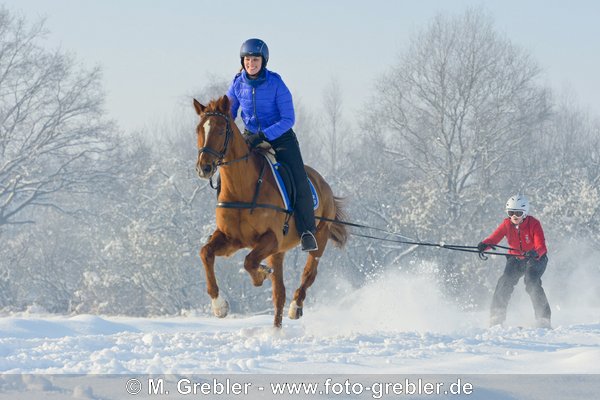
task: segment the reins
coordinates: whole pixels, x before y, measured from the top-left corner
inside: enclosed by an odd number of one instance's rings
[[[216,208],[239,209],[250,209],[252,214],[253,209],[260,208],[271,209],[287,214],[283,229],[286,235],[289,228],[288,222],[292,213],[292,211],[286,209],[275,205],[259,203],[257,201],[263,181],[265,169],[265,164],[263,163],[255,189],[252,202],[218,202]],[[225,139],[222,151],[218,152],[209,147],[202,147],[198,149],[198,158],[204,151],[218,158],[214,165],[216,167],[223,167],[228,166],[237,162],[248,160],[251,155],[250,149],[244,156],[227,161],[223,161],[226,155],[233,131],[231,127],[230,118],[224,113],[217,111],[204,112],[204,116],[218,116],[224,118],[226,122]],[[209,181],[211,188],[218,189],[213,183],[212,176]]]

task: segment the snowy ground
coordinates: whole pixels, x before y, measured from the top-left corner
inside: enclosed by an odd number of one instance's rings
[[[306,308],[304,317],[298,321],[285,320],[282,330],[272,329],[272,316],[230,316],[224,319],[205,316],[148,319],[83,315],[73,316],[57,316],[26,313],[0,316],[0,378],[0,394],[9,393],[13,399],[16,393],[31,389],[22,380],[25,374],[204,374],[354,374],[382,375],[399,374],[600,374],[600,322],[597,309],[554,310],[553,330],[529,328],[531,308],[526,297],[516,295],[513,301],[518,304],[510,309],[509,327],[486,328],[487,313],[461,313],[434,296],[415,293],[421,282],[389,277],[337,301]],[[98,398],[79,388],[82,398]],[[5,378],[19,376],[18,384]]]
[[[80,373],[103,374],[144,373],[188,374],[208,372],[215,373],[326,373],[332,371],[343,373],[539,373],[547,374],[600,373],[600,323],[593,323],[559,326],[553,330],[522,328],[474,328],[447,333],[371,330],[322,335],[308,325],[310,317],[300,322],[287,322],[280,332],[270,327],[272,320],[270,316],[263,316],[218,320],[214,318],[174,318],[152,319],[112,318],[83,315],[71,317],[13,316],[0,319],[0,370],[4,373]]]

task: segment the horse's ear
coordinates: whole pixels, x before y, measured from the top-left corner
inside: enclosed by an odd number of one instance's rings
[[[228,114],[230,110],[230,103],[229,99],[227,95],[223,95],[219,100],[219,102],[218,106],[221,111],[226,114]]]
[[[203,113],[206,108],[206,107],[199,102],[199,101],[194,98],[193,100],[193,104],[197,114],[200,115]]]

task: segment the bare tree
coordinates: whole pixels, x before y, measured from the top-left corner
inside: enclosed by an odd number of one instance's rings
[[[529,55],[495,32],[492,21],[480,11],[470,9],[458,17],[450,18],[440,15],[421,33],[413,38],[408,51],[400,59],[398,65],[380,80],[372,114],[382,121],[385,130],[389,136],[389,150],[397,154],[398,167],[410,171],[423,187],[438,187],[437,192],[431,192],[439,206],[435,226],[451,226],[465,213],[470,216],[485,202],[486,196],[470,196],[474,193],[489,193],[512,172],[514,149],[518,149],[548,115],[547,94],[536,82],[540,71]],[[431,219],[431,213],[424,218]]]
[[[569,98],[562,98],[557,105],[551,119],[538,134],[533,147],[534,156],[529,161],[529,192],[535,197],[536,212],[543,220],[552,220],[560,229],[548,233],[558,239],[574,239],[583,238],[596,245],[600,237],[600,119],[592,116]]]
[[[329,173],[333,176],[338,176],[341,163],[341,159],[345,149],[344,143],[347,133],[344,126],[342,113],[343,105],[342,91],[339,82],[336,78],[332,78],[323,92],[323,103],[325,124],[322,135],[322,140],[324,145],[323,149],[326,157],[329,161]]]
[[[29,223],[33,221],[27,211],[34,207],[45,206],[65,210],[55,199],[61,194],[82,192],[105,174],[99,163],[102,154],[112,146],[103,138],[108,126],[102,119],[102,109],[103,95],[100,88],[100,73],[97,68],[87,71],[79,69],[71,58],[58,51],[52,53],[39,45],[45,34],[44,21],[29,25],[24,18],[12,16],[6,9],[0,8],[0,225]]]

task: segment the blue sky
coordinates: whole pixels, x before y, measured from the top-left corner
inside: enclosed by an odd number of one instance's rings
[[[238,54],[241,43],[249,37],[260,37],[268,43],[272,54],[269,67],[282,75],[298,102],[311,107],[320,105],[324,88],[334,75],[341,85],[347,117],[361,111],[360,107],[373,92],[373,81],[396,61],[414,32],[424,27],[438,13],[460,13],[470,6],[481,7],[493,17],[498,30],[514,43],[527,49],[544,70],[544,81],[559,92],[569,87],[580,103],[594,114],[600,115],[600,1],[511,0],[498,1],[452,0],[372,1],[312,0],[295,1],[177,0],[9,0],[3,3],[10,11],[22,13],[30,22],[45,16],[50,33],[48,44],[72,53],[85,65],[100,65],[104,72],[104,85],[107,95],[106,109],[124,130],[139,129],[167,119],[187,104],[188,96],[196,91],[212,75],[230,80],[239,68]]]

